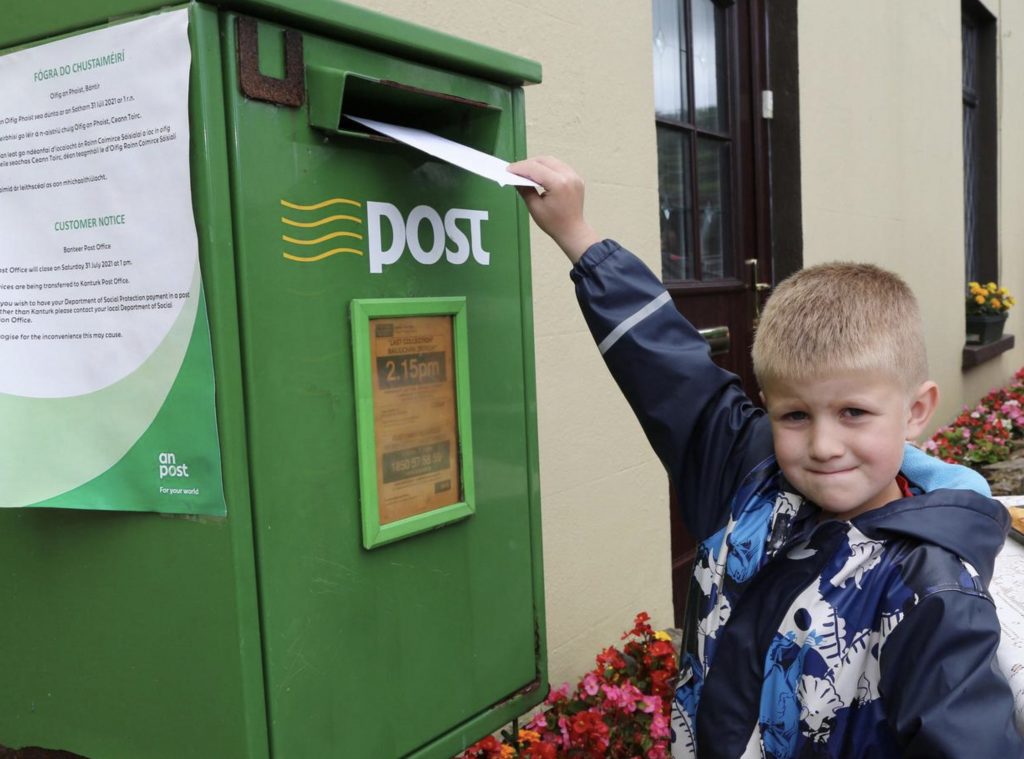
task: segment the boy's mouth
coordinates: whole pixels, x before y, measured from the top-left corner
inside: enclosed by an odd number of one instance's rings
[[[854,467],[847,467],[843,468],[833,469],[828,470],[808,469],[809,472],[815,475],[822,476],[831,476],[839,474],[843,474],[854,470]]]

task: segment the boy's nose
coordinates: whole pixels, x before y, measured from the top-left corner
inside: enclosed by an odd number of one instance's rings
[[[828,424],[816,424],[811,428],[809,451],[811,457],[816,460],[823,461],[842,455],[844,449],[841,439]]]

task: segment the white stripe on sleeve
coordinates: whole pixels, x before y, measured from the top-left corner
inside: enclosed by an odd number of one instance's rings
[[[653,313],[666,303],[671,301],[670,295],[667,291],[662,293],[653,300],[617,325],[599,344],[598,348],[603,356],[616,342],[638,323]]]

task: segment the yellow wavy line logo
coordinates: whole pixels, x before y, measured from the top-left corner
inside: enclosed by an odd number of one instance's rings
[[[302,245],[314,245],[332,239],[339,237],[350,237],[362,240],[364,236],[358,233],[342,231],[333,232],[318,238],[310,240],[304,240],[290,237],[286,235],[282,235],[282,240],[293,244]]]
[[[332,198],[310,205],[296,204],[283,199],[280,201],[283,206],[296,210],[301,210],[305,211],[316,210],[329,206],[329,205],[342,204],[351,205],[362,208],[362,203],[355,200],[344,198]]]
[[[363,219],[349,215],[333,215],[322,219],[311,222],[300,222],[285,217],[281,217],[281,221],[286,224],[297,227],[308,228],[319,226],[338,220],[345,221],[352,221],[357,223],[361,223]]]
[[[340,253],[349,253],[363,256],[363,252],[352,248],[336,248],[314,256],[304,257],[296,256],[287,252],[283,253],[283,257],[289,260],[301,262],[315,262]]]
[[[334,214],[319,218],[303,220],[281,216],[281,222],[286,225],[301,229],[311,229],[329,224],[364,223],[362,218],[348,214]],[[360,232],[339,230],[311,238],[294,237],[295,232],[280,235],[282,242],[300,246],[314,246],[339,238],[350,238],[363,241],[364,237]],[[300,204],[282,198],[279,203],[286,208],[303,212],[316,211],[338,205],[346,205],[362,208],[362,203],[353,199],[336,197],[309,204]],[[334,247],[327,250],[309,255],[297,255],[288,251],[282,251],[282,257],[288,260],[303,263],[317,262],[338,254],[364,255],[364,251],[350,247]]]

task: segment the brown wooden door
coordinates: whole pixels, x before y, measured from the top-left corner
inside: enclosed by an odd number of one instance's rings
[[[762,112],[762,92],[767,89],[764,0],[717,1],[713,0],[653,0],[653,43],[662,261],[662,276],[677,308],[698,328],[714,331],[714,360],[738,375],[753,398],[758,397],[750,359],[750,349],[757,312],[771,278],[767,134]],[[673,493],[671,506],[673,585],[676,624],[681,627],[695,545],[681,523]]]

